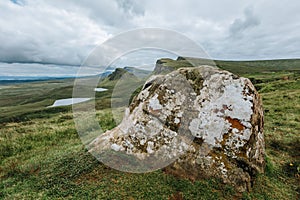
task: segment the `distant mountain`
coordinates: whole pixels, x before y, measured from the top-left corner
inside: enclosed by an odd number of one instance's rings
[[[139,69],[134,67],[127,67],[129,66],[122,68],[116,68],[112,73],[108,75],[108,79],[112,81],[113,80],[118,80],[122,77],[124,76],[128,78],[133,77],[141,79],[143,79],[148,76],[152,73],[151,71]]]
[[[158,60],[157,60],[154,71],[152,72],[155,74],[166,74],[179,68],[186,67],[193,67],[187,60],[183,59],[184,60],[179,59],[175,60],[168,58],[163,58]]]
[[[144,78],[150,75],[152,72],[147,70],[139,69],[134,67],[130,67],[126,66],[128,67],[124,67],[125,70],[133,74],[139,78]]]
[[[114,72],[109,75],[108,75],[107,79],[111,81],[118,80],[122,77],[124,76],[131,77],[135,77],[135,75],[122,68],[116,68]]]

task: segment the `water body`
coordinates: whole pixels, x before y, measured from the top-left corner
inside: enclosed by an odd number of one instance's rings
[[[67,98],[69,99],[64,99],[56,100],[53,105],[47,107],[51,107],[66,106],[71,105],[84,102],[91,100],[91,98]],[[103,88],[95,88],[94,91],[97,92],[101,92],[106,91],[109,89]]]
[[[100,92],[107,91],[109,89],[103,88],[95,88],[94,91],[96,92]]]
[[[66,106],[71,105],[84,102],[91,100],[91,98],[67,98],[69,99],[64,99],[56,100],[53,105],[47,107],[51,107]]]

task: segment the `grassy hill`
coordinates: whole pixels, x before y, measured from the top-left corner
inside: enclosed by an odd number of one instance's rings
[[[71,107],[45,108],[57,99],[72,97],[73,80],[60,80],[0,86],[0,199],[281,199],[298,199],[300,191],[300,76],[299,60],[278,60],[276,61],[251,61],[247,62],[215,61],[219,67],[250,78],[262,96],[265,113],[265,135],[267,159],[266,173],[258,176],[250,193],[236,194],[230,186],[224,185],[215,179],[192,182],[186,180],[178,179],[166,174],[161,170],[144,174],[133,174],[121,172],[111,169],[100,163],[86,151],[77,134],[73,120]],[[110,108],[112,96],[117,101],[120,96],[125,95],[127,85],[117,78],[107,79],[99,83],[99,87],[107,88],[107,91],[96,94],[97,119],[104,130],[111,129],[116,126]],[[163,59],[161,64],[176,67],[188,66],[186,60],[178,58],[178,61]],[[130,75],[132,84],[140,85],[142,81]],[[119,93],[113,95],[113,87],[119,83]],[[202,63],[207,61],[197,60]],[[119,76],[115,73],[114,78]]]
[[[201,65],[212,65],[231,72],[242,76],[243,75],[261,73],[280,72],[284,71],[299,74],[300,72],[300,59],[293,59],[271,60],[249,61],[235,61],[211,60],[195,58],[190,58],[178,57],[176,61],[168,58],[164,58],[157,61],[157,66],[162,65],[167,71],[172,70],[183,67],[191,67]],[[160,67],[158,67],[153,71],[157,71],[157,73],[161,73]]]

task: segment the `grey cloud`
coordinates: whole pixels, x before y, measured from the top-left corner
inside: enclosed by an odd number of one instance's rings
[[[234,21],[230,27],[230,32],[231,36],[240,36],[245,31],[248,29],[252,28],[259,25],[260,24],[260,20],[255,16],[253,12],[253,8],[251,7],[247,7],[244,11],[244,19],[239,18],[234,20]]]
[[[69,12],[73,12],[81,15],[90,19],[94,21],[102,28],[109,29],[109,30],[123,28],[128,28],[131,24],[130,20],[134,17],[143,14],[144,10],[142,3],[145,0],[121,0],[123,1],[115,0],[100,0],[102,1],[88,0],[65,1],[57,0],[40,0],[46,5],[50,5],[57,8],[59,10],[65,10]]]
[[[116,0],[120,8],[126,12],[127,13],[131,15],[144,15],[144,13],[145,11],[142,3],[144,3],[144,0]]]
[[[95,22],[84,15],[80,13],[73,12],[58,8],[42,2],[38,3],[28,0],[25,6],[21,6],[8,2],[0,1],[0,6],[2,10],[0,14],[0,43],[0,61],[7,62],[28,62],[53,63],[75,65],[79,65],[82,61],[96,44],[97,42],[106,40],[109,34],[98,26]]]
[[[300,1],[294,0],[283,0],[275,3],[271,0],[257,0],[251,1],[251,6],[247,7],[250,2],[231,0],[222,1],[216,0],[207,1],[199,0],[179,0],[175,2],[171,0],[122,0],[103,0],[99,1],[89,0],[64,1],[58,0],[13,0],[9,1],[0,1],[0,61],[11,62],[30,62],[53,63],[80,65],[94,47],[114,35],[130,29],[148,27],[166,28],[177,31],[189,37],[204,47],[211,57],[222,59],[245,59],[295,57],[299,57],[300,25],[300,15],[298,9],[300,5]],[[164,43],[173,43],[167,38]]]

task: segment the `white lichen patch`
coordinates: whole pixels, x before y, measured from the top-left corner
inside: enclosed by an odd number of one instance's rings
[[[184,105],[185,97],[181,92],[175,92],[175,90],[171,90],[165,89],[169,86],[165,84],[161,84],[160,86],[163,90],[169,92],[154,92],[148,95],[148,99],[145,99],[133,109],[130,113],[129,109],[126,110],[124,119],[119,126],[121,131],[128,134],[120,134],[121,138],[116,136],[112,139],[113,145],[111,145],[111,149],[118,151],[121,149],[129,154],[136,155],[139,159],[143,159],[152,154],[164,159],[173,159],[184,153],[189,146],[187,143],[177,139],[178,133],[170,129],[164,125],[168,117],[173,116],[169,119],[173,119],[175,124],[179,124],[183,113],[181,105]],[[159,93],[161,98],[163,98],[165,103],[163,105],[159,100]],[[145,114],[144,110],[146,107],[151,115]]]
[[[121,146],[116,144],[112,144],[111,147],[112,150],[116,151],[120,151],[122,147]]]
[[[253,113],[252,108],[252,98],[245,90],[245,82],[243,78],[237,79],[233,79],[232,75],[228,73],[224,73],[222,74],[214,74],[210,76],[206,75],[207,77],[203,83],[203,87],[200,91],[200,95],[198,95],[194,104],[194,109],[199,111],[198,117],[192,120],[189,127],[192,134],[196,137],[202,138],[207,143],[213,146],[220,147],[225,134],[229,134],[231,129],[231,135],[242,135],[238,137],[229,137],[226,145],[230,145],[237,144],[236,148],[243,146],[245,142],[237,143],[230,140],[249,140],[251,125],[250,120]],[[243,130],[239,130],[226,119],[233,119],[238,121],[243,126]]]
[[[155,94],[149,101],[149,109],[156,110],[160,110],[162,109],[162,105],[160,103],[158,99],[158,94]]]
[[[177,116],[174,120],[174,123],[178,124],[179,122],[180,124],[180,119],[177,118]]]
[[[150,141],[146,144],[148,144],[147,147],[146,151],[147,149],[147,153],[151,154],[154,153],[154,149],[153,151],[154,146],[154,142]]]
[[[224,163],[222,162],[220,162],[220,166],[218,167],[220,170],[223,176],[227,177],[227,170]]]
[[[142,92],[138,95],[138,99],[141,100],[145,100],[149,95],[149,90],[148,89],[141,91]]]

